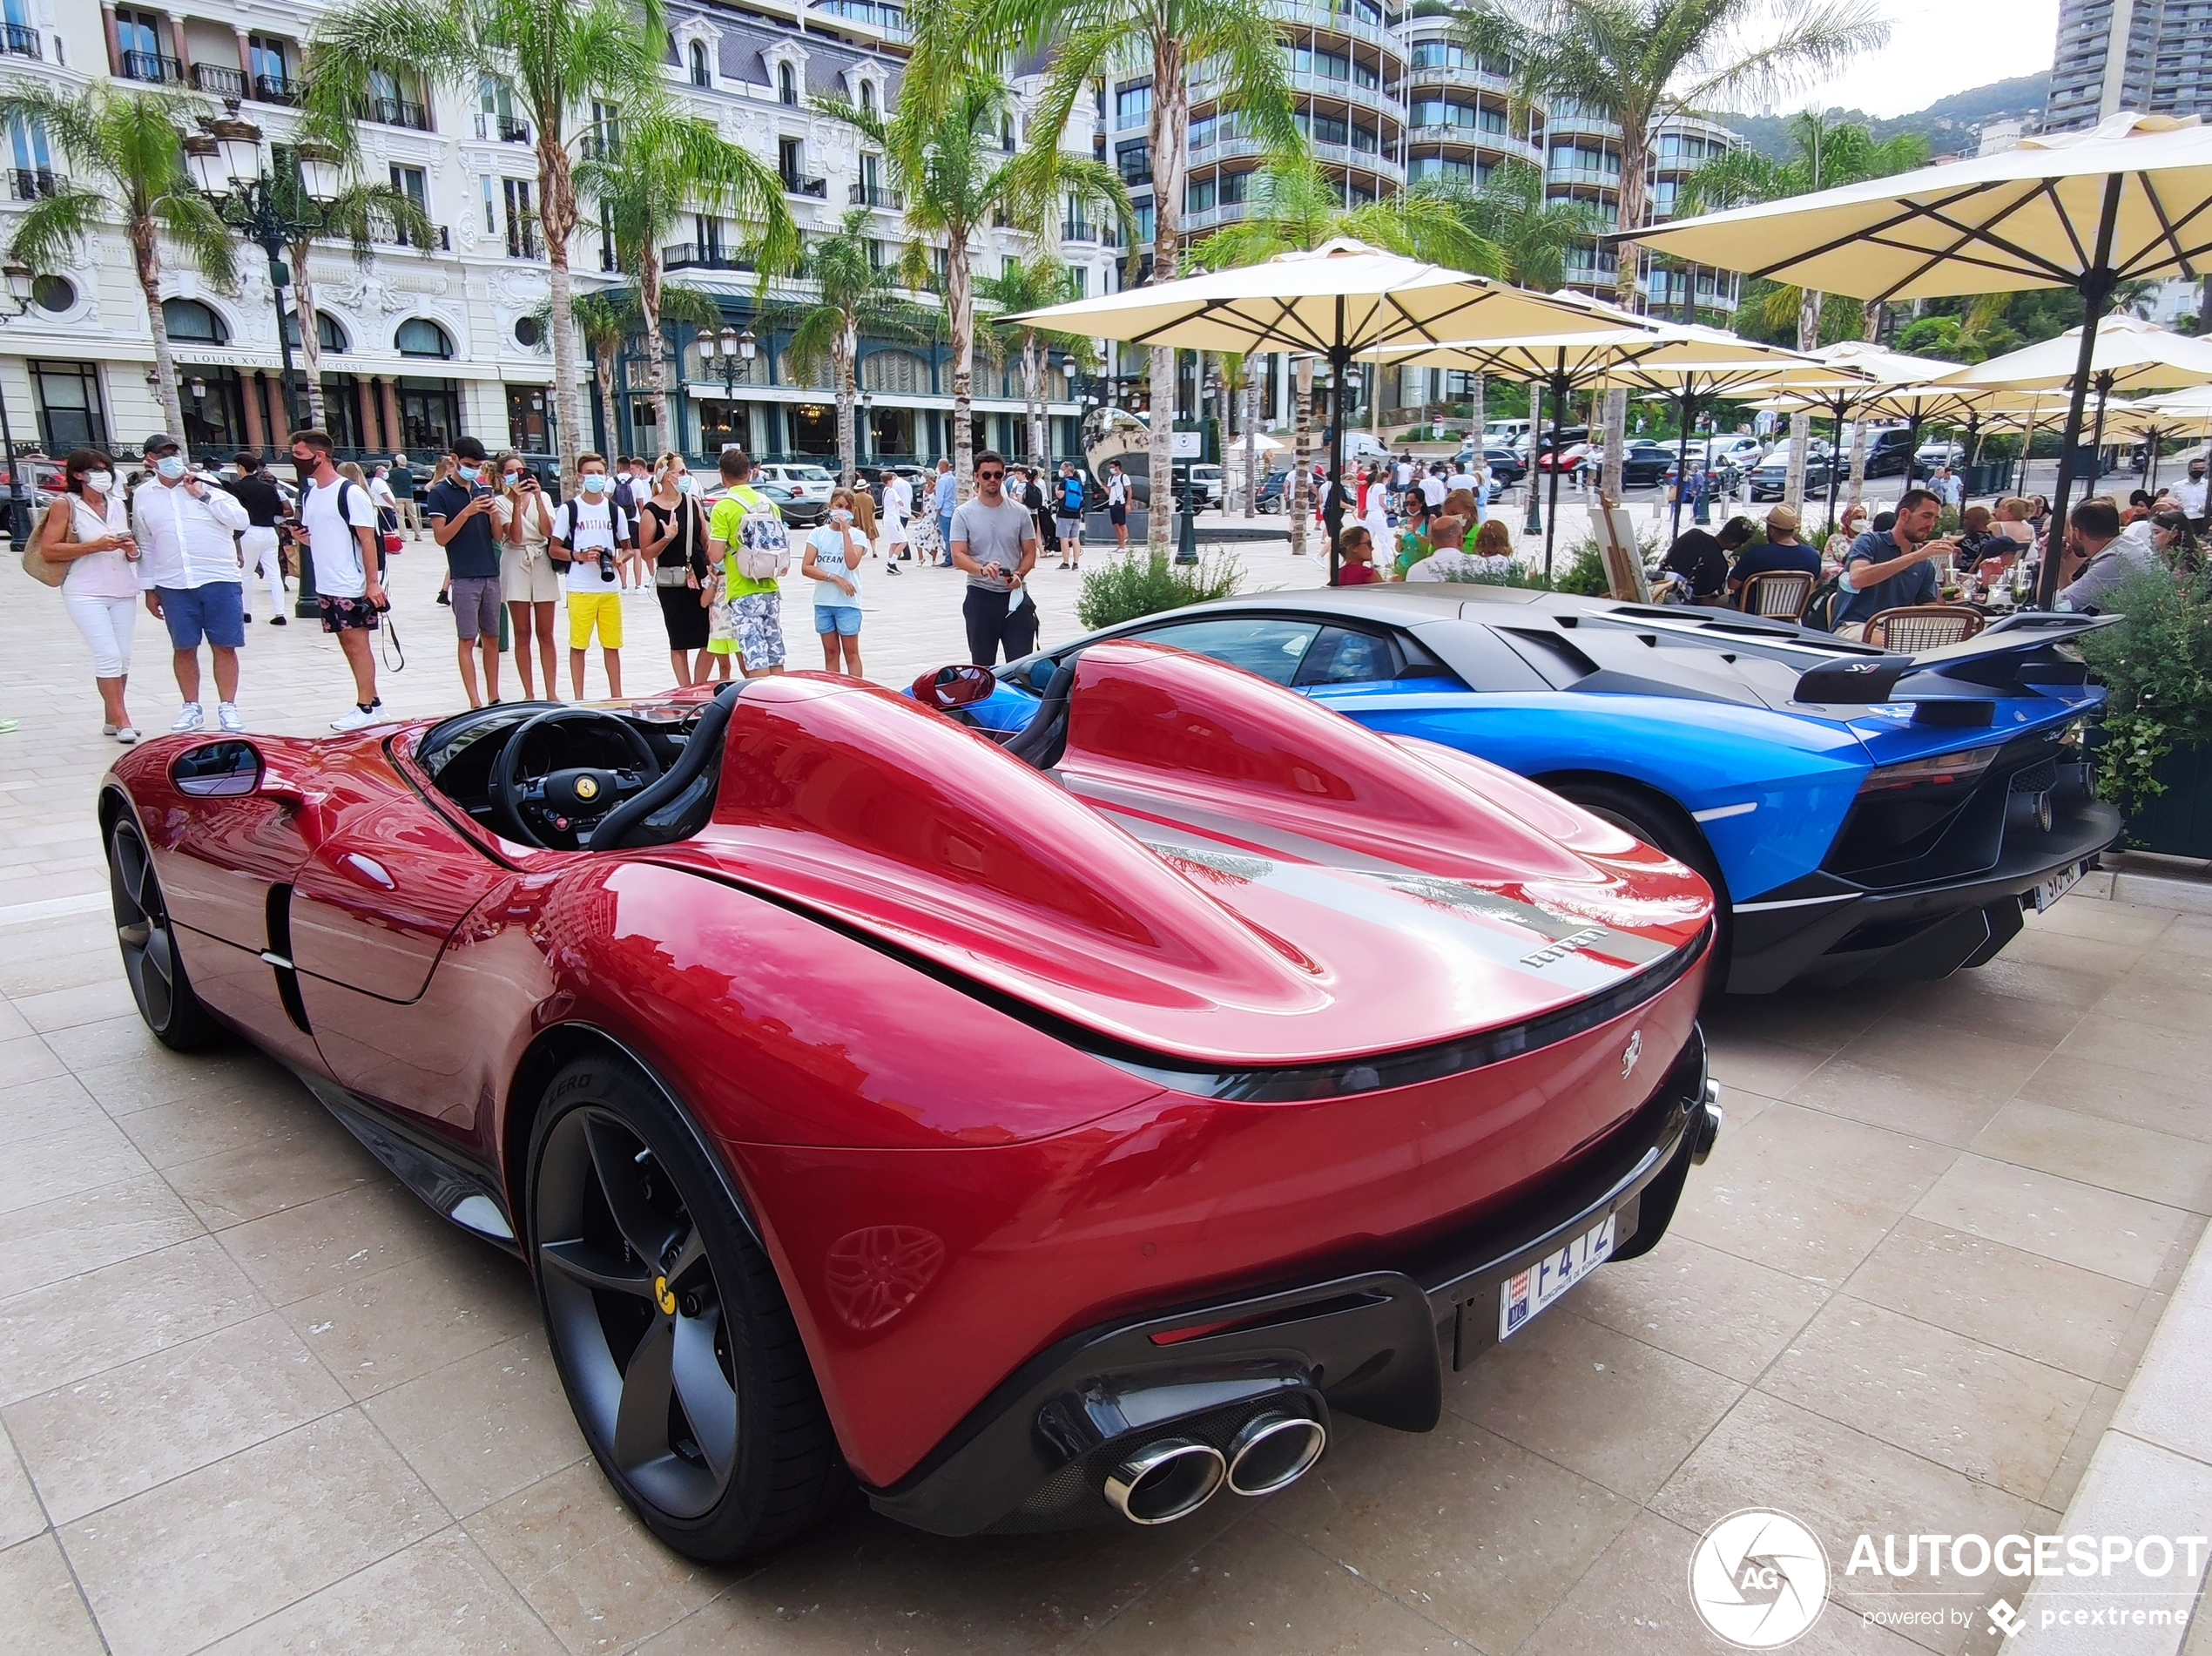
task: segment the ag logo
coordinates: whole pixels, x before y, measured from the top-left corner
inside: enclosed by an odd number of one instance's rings
[[[1625,1080],[1630,1078],[1640,1061],[1643,1044],[1642,1034],[1640,1029],[1633,1032],[1622,1053],[1622,1077]]]
[[[1724,1517],[1705,1533],[1692,1553],[1689,1582],[1691,1600],[1705,1626],[1723,1640],[1743,1649],[1767,1650],[1786,1646],[1811,1629],[1824,1607],[1829,1582],[1829,1565],[1822,1544],[1801,1523],[1786,1515],[1768,1510],[1747,1509]]]

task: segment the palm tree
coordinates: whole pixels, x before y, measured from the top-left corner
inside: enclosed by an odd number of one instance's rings
[[[792,331],[788,354],[794,375],[803,379],[826,364],[831,372],[837,409],[841,482],[853,484],[858,463],[854,416],[860,338],[863,330],[894,337],[924,339],[934,331],[934,315],[904,295],[901,275],[877,262],[871,210],[863,206],[846,212],[834,230],[811,240],[805,250],[799,274],[814,286],[813,299],[786,301],[783,323]]]
[[[1788,124],[1794,153],[1778,160],[1744,147],[1708,161],[1686,179],[1682,194],[1683,211],[1693,213],[1784,198],[1915,170],[1927,163],[1931,148],[1925,139],[1909,134],[1878,141],[1867,126],[1855,123],[1831,124],[1824,113],[1809,110],[1792,117]],[[1763,301],[1767,325],[1777,327],[1794,308],[1797,349],[1809,352],[1819,347],[1827,297],[1817,291],[1777,285]],[[1793,510],[1802,510],[1811,416],[1802,409],[1791,417],[1791,456],[1784,497]],[[1864,490],[1865,422],[1857,422],[1852,449],[1850,499],[1856,504]],[[1865,306],[1861,315],[1862,336],[1871,341],[1880,328],[1879,307]]]
[[[1095,371],[1099,359],[1092,339],[1043,328],[1028,322],[1007,320],[1019,314],[1079,298],[1071,273],[1049,257],[1041,256],[1009,266],[1000,276],[978,281],[977,297],[994,309],[986,318],[982,338],[992,362],[1000,365],[1011,355],[1021,361],[1029,459],[1049,464],[1051,459],[1047,425],[1045,382],[1052,356],[1072,357],[1081,372]]]
[[[1095,83],[1106,74],[1149,69],[1151,87],[1148,131],[1154,211],[1152,281],[1175,279],[1182,253],[1180,226],[1188,173],[1189,76],[1199,65],[1214,84],[1217,106],[1236,115],[1243,132],[1286,153],[1303,145],[1295,125],[1279,22],[1265,0],[925,0],[908,12],[919,26],[903,98],[908,105],[939,102],[962,78],[980,41],[1003,42],[1023,52],[1049,52],[1051,66],[1028,124],[1033,150],[1053,153],[1080,109],[1087,120]],[[1172,434],[1177,389],[1174,349],[1157,347],[1150,352],[1150,474],[1157,484],[1171,475]],[[1149,537],[1154,551],[1166,552],[1171,514],[1150,513]]]
[[[574,174],[578,193],[599,206],[618,267],[634,281],[640,330],[646,344],[645,380],[659,431],[672,434],[668,395],[662,247],[689,211],[736,219],[746,232],[733,252],[765,278],[792,268],[798,258],[799,233],[776,172],[745,149],[725,139],[711,123],[687,114],[657,94],[633,103],[594,132]]]
[[[236,277],[233,233],[194,186],[181,143],[195,122],[212,116],[214,107],[194,97],[158,90],[125,92],[96,83],[75,96],[18,81],[0,94],[0,123],[44,126],[50,142],[76,171],[75,176],[30,206],[18,220],[9,244],[9,256],[42,274],[56,274],[78,265],[86,241],[119,213],[124,222],[154,343],[155,371],[165,427],[172,433],[184,433],[176,367],[161,308],[162,247],[165,238],[203,279],[221,290],[233,287]]]
[[[644,321],[637,292],[634,287],[578,294],[572,298],[571,311],[579,339],[592,372],[597,413],[608,443],[620,445],[614,381],[618,358],[631,341],[644,335]],[[685,287],[664,285],[660,292],[660,321],[687,323],[703,331],[720,328],[725,317],[718,301],[711,294]],[[550,302],[539,305],[531,314],[544,336],[550,338]],[[659,428],[670,446],[674,446],[674,432],[664,423]]]
[[[1050,242],[1063,198],[1072,208],[1103,208],[1126,221],[1131,217],[1125,189],[1111,167],[1062,153],[1056,143],[1010,151],[1001,137],[1015,107],[1012,92],[999,74],[974,68],[972,51],[959,74],[918,88],[910,74],[894,118],[833,98],[818,105],[883,150],[910,237],[902,262],[908,286],[917,291],[942,285],[953,360],[954,471],[960,497],[969,492],[973,467],[973,373],[974,349],[974,279],[971,256],[994,222],[1024,231],[1033,241]],[[945,259],[941,274],[933,264],[933,249],[941,242]]]
[[[1454,30],[1469,52],[1514,64],[1518,96],[1529,102],[1571,101],[1583,114],[1614,123],[1621,135],[1618,228],[1629,233],[1643,227],[1649,212],[1648,171],[1658,129],[1674,118],[1712,107],[1757,107],[1770,103],[1809,76],[1831,70],[1885,43],[1890,29],[1867,0],[1467,0]],[[1604,486],[1619,494],[1628,393],[1621,388],[1608,395]],[[1633,240],[1618,242],[1615,303],[1635,310],[1641,286],[1639,247]]]
[[[1310,251],[1335,238],[1348,237],[1414,258],[1493,275],[1504,269],[1503,253],[1475,232],[1458,203],[1447,195],[1415,190],[1353,207],[1343,205],[1334,183],[1309,157],[1286,154],[1266,166],[1249,187],[1245,218],[1217,231],[1193,249],[1192,261],[1209,270],[1256,264],[1285,252]],[[1291,538],[1294,556],[1305,554],[1311,459],[1313,357],[1303,355],[1296,359],[1293,462],[1291,483]]]
[[[537,165],[537,213],[549,265],[555,407],[563,474],[572,476],[577,447],[577,354],[569,257],[578,214],[570,145],[577,112],[595,99],[623,100],[657,83],[668,37],[663,0],[455,0],[445,5],[422,5],[419,0],[347,0],[316,23],[310,34],[305,67],[311,118],[350,119],[357,116],[375,76],[447,85],[474,98],[488,84],[518,95],[530,121]]]

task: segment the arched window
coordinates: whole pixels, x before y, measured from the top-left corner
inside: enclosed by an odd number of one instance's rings
[[[161,302],[165,331],[171,339],[221,346],[227,343],[227,329],[220,317],[210,308],[198,301],[174,297]]]
[[[862,80],[860,84],[860,107],[862,112],[872,114],[875,112],[874,91],[872,81]]]
[[[799,102],[797,78],[792,66],[787,63],[779,64],[777,73],[779,102],[786,105],[796,106]]]
[[[341,325],[328,314],[318,311],[316,314],[316,331],[320,348],[324,353],[346,354],[350,348],[347,337]],[[296,314],[287,313],[284,322],[287,342],[296,348],[301,343]]]
[[[425,319],[416,318],[401,322],[395,334],[395,347],[400,355],[444,360],[453,357],[454,349],[448,335],[438,324]]]
[[[863,388],[871,391],[899,395],[921,395],[932,392],[928,362],[917,353],[893,348],[871,351],[860,358],[859,379]]]
[[[707,51],[703,42],[694,41],[690,44],[688,51],[691,82],[695,86],[703,88],[711,87],[711,77]]]

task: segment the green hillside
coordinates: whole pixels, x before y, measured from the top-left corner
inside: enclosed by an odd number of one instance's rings
[[[1858,111],[1830,110],[1831,118],[1867,125],[1878,140],[1909,132],[1925,138],[1936,155],[1974,151],[1978,126],[2002,118],[2040,116],[2045,103],[2048,76],[2037,72],[1947,95],[1919,112],[1894,118],[1875,118]],[[1786,117],[1719,113],[1713,118],[1743,135],[1756,150],[1784,159],[1791,153]]]

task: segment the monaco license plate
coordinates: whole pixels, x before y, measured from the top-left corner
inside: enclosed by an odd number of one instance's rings
[[[1602,1223],[1503,1282],[1501,1291],[1499,1338],[1502,1342],[1610,1258],[1615,1242],[1615,1219],[1609,1215]]]
[[[2046,911],[2082,878],[2086,871],[2086,863],[2075,863],[2064,869],[2037,884],[2031,893],[2032,906],[2038,912]]]

